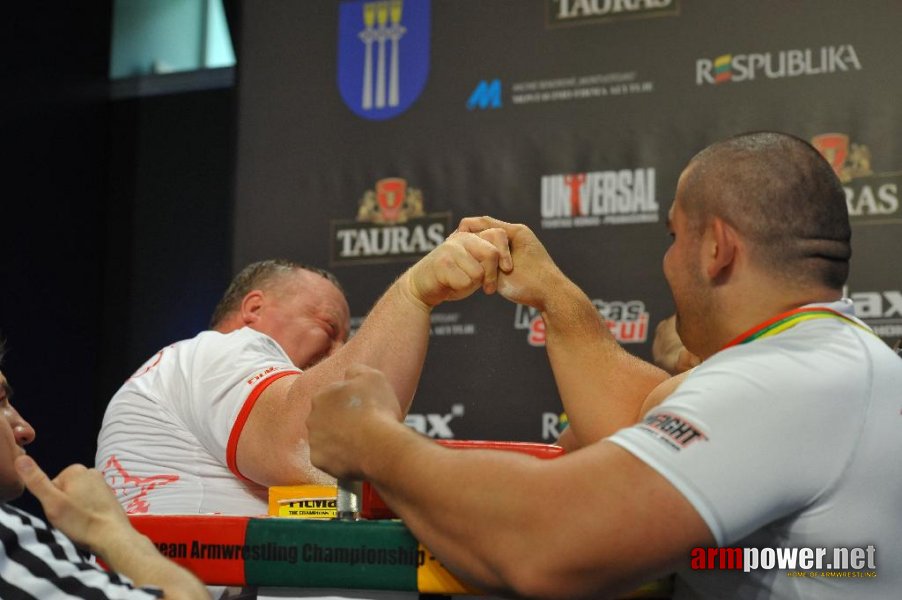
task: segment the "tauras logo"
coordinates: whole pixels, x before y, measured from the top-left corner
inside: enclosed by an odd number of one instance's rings
[[[592,302],[614,337],[619,343],[644,343],[647,339],[649,316],[643,301],[637,300],[625,301],[612,301],[608,302],[594,298]],[[516,308],[514,328],[527,330],[527,341],[530,345],[540,347],[546,344],[546,333],[545,324],[538,310],[532,307],[518,304]]]
[[[426,214],[424,210],[422,191],[408,186],[406,180],[399,178],[386,178],[376,182],[375,189],[366,191],[360,201],[356,221],[332,221],[331,264],[352,264],[406,260],[415,260],[441,244],[450,228],[450,212]]]
[[[659,207],[655,195],[655,168],[644,168],[575,173],[543,176],[541,180],[541,212],[543,228],[564,228],[594,226],[609,224],[649,223],[659,221]]]
[[[902,182],[902,172],[876,173],[872,170],[872,153],[867,145],[850,142],[849,136],[843,133],[827,133],[813,136],[811,142],[832,166],[843,186],[850,218],[854,224],[881,224],[900,221],[899,187]]]
[[[713,59],[700,59],[696,61],[696,85],[732,83],[733,82],[751,81],[761,77],[771,79],[828,74],[863,69],[854,47],[849,44],[817,48],[795,49],[761,53],[737,54],[725,54]]]
[[[611,20],[615,19],[670,15],[678,14],[678,0],[547,0],[548,22],[553,25],[591,22]]]

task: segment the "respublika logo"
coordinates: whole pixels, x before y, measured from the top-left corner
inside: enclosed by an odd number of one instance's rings
[[[655,168],[640,168],[543,176],[541,182],[541,212],[543,228],[563,228],[640,223],[654,223],[659,221],[659,206],[655,197]]]
[[[879,337],[894,340],[902,336],[902,290],[886,290],[881,292],[873,291],[855,292],[851,294],[855,309],[855,314],[869,325]]]
[[[649,316],[643,301],[639,300],[607,302],[599,299],[592,299],[593,304],[616,340],[621,343],[643,343],[647,340]],[[533,307],[517,304],[516,308],[514,328],[527,330],[527,342],[533,346],[544,346],[546,341],[546,333],[545,324],[539,311]]]
[[[558,441],[565,428],[570,424],[566,413],[558,413],[544,412],[541,416],[541,437],[542,441],[554,443]]]
[[[386,178],[376,182],[375,189],[366,191],[360,201],[356,221],[332,221],[332,241],[331,264],[348,264],[413,260],[427,253],[443,242],[450,227],[450,212],[428,214],[424,212],[422,191],[408,186],[406,180],[399,178]]]
[[[580,24],[596,22],[603,22],[616,19],[661,16],[670,16],[678,14],[679,8],[678,0],[547,0],[547,18],[550,25]]]
[[[870,149],[862,144],[851,143],[848,135],[841,133],[827,133],[812,137],[811,142],[833,167],[843,186],[851,222],[855,224],[884,224],[902,221],[899,199],[899,187],[902,182],[902,172],[873,173],[871,161],[872,157]]]
[[[471,94],[466,103],[467,109],[471,111],[475,109],[497,109],[502,107],[502,88],[500,78],[489,81],[484,80],[479,82]]]
[[[366,119],[381,120],[392,118],[406,111],[417,99],[425,87],[429,69],[430,31],[430,0],[386,0],[382,1],[343,1],[339,6],[338,67],[338,83],[341,96],[353,112]]]
[[[805,76],[821,75],[860,70],[862,66],[854,47],[848,44],[816,48],[794,49],[774,52],[739,54],[724,54],[712,59],[700,59],[696,61],[696,85],[713,84],[717,85],[732,82],[752,81],[757,78],[776,79]]]

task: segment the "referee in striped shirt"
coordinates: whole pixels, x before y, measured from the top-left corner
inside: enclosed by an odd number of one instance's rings
[[[23,449],[35,438],[35,430],[19,414],[11,403],[12,390],[4,375],[0,373],[0,547],[0,597],[5,600],[67,598],[102,599],[143,599],[158,598],[181,599],[210,598],[206,588],[191,573],[160,555],[150,540],[134,530],[99,472],[76,464],[68,467],[51,481]],[[25,487],[40,501],[50,524],[7,503],[22,494]],[[112,569],[108,572],[98,566],[90,552],[102,559]],[[5,346],[0,339],[0,362]]]

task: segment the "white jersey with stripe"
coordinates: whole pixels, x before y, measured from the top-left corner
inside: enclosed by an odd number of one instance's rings
[[[690,502],[709,527],[718,546],[748,548],[827,548],[829,553],[821,569],[687,570],[678,573],[678,598],[896,598],[902,588],[902,416],[902,361],[885,343],[864,328],[835,317],[803,321],[779,334],[722,350],[701,364],[670,397],[649,413],[641,423],[618,432],[609,439],[641,459],[672,483]],[[832,563],[834,547],[859,548],[875,547],[876,568],[863,570],[877,576],[837,575],[851,570]],[[823,306],[849,314],[852,303],[843,301]],[[798,576],[798,571],[814,571],[828,575]]]
[[[269,384],[284,376],[300,373],[276,341],[264,334],[246,327],[227,334],[208,331],[165,348],[149,359],[116,393],[107,407],[98,439],[96,463],[128,514],[225,514],[258,515],[267,513],[267,489],[242,477],[236,466],[237,441],[254,403]]]

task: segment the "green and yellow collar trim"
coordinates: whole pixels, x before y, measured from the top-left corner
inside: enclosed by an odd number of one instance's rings
[[[774,336],[802,322],[817,319],[831,318],[844,321],[869,333],[874,334],[871,330],[848,316],[834,310],[824,307],[800,307],[780,314],[744,332],[725,345],[723,349],[752,342],[758,339]]]

